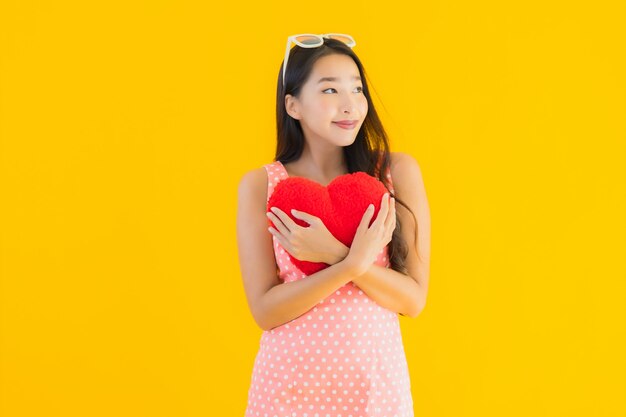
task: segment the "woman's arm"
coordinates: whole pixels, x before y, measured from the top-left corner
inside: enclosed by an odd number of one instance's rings
[[[342,286],[356,278],[353,267],[346,261],[342,261],[298,281],[285,283],[279,279],[273,246],[272,234],[267,229],[268,221],[266,215],[266,208],[268,179],[264,167],[245,174],[240,181],[238,191],[237,231],[238,253],[244,287],[249,307],[256,322],[263,330],[268,330],[297,318]]]
[[[420,260],[417,256],[417,249],[415,245],[415,222],[412,215],[400,204],[396,202],[397,216],[401,218],[402,226],[402,235],[408,247],[407,258],[405,262],[409,275],[405,275],[397,271],[373,264],[367,272],[352,281],[379,305],[409,317],[416,317],[425,306],[429,279],[430,251],[430,213],[423,181],[419,167],[414,158],[410,155],[398,152],[393,152],[392,157],[391,174],[394,181],[395,194],[407,204],[414,213],[418,223],[418,240]],[[335,262],[339,262],[346,257],[349,252],[348,247],[337,241],[334,251]]]
[[[321,301],[332,294],[340,287],[355,279],[356,275],[352,272],[352,268],[345,260],[337,263],[297,281],[282,283],[271,288],[262,296],[263,327],[265,331],[288,322],[300,316],[312,308]]]
[[[379,305],[400,314],[411,317],[417,317],[421,311],[424,305],[426,295],[415,279],[392,269],[373,264],[364,274],[354,278],[352,281]],[[349,249],[339,241],[335,251],[335,262],[340,262],[348,255]]]

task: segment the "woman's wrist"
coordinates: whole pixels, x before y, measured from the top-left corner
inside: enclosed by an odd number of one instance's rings
[[[353,259],[353,257],[347,256],[338,263],[342,263],[350,275],[352,275],[352,279],[356,284],[356,279],[365,273],[367,269],[363,264]]]
[[[346,258],[349,252],[349,248],[340,241],[336,241],[336,243],[333,247],[330,255],[329,256],[329,262],[325,262],[331,265],[336,264]]]

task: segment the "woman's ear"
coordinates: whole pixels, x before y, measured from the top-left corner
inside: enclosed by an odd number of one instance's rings
[[[297,103],[297,98],[291,95],[292,94],[287,94],[285,97],[285,108],[287,113],[293,118],[297,120],[299,120],[299,115]]]

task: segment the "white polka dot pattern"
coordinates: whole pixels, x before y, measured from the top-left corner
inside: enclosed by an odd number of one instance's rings
[[[379,305],[350,281],[302,315],[289,322],[262,333],[259,350],[255,358],[245,417],[414,417],[408,368],[397,314]],[[273,238],[275,254],[281,280],[287,282],[307,278],[290,260],[288,255],[277,240]],[[268,200],[276,184],[289,176],[279,160],[265,166],[268,173]],[[378,256],[375,264],[390,267],[386,247]],[[391,181],[389,169],[386,176]]]

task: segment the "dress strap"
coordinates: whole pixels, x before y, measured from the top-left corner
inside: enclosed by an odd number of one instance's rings
[[[266,202],[268,202],[273,192],[276,185],[282,180],[288,177],[288,175],[285,169],[279,161],[275,161],[264,165],[267,172],[268,181],[267,198]]]

